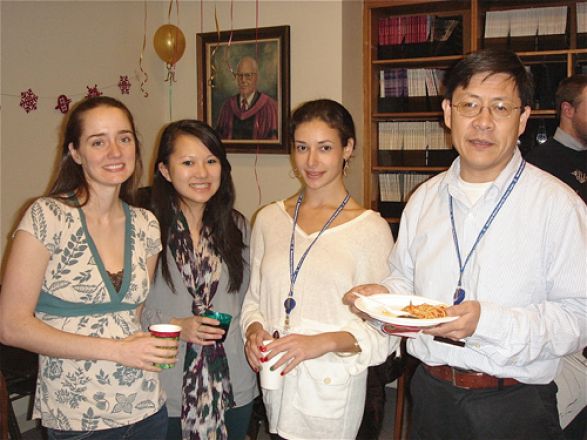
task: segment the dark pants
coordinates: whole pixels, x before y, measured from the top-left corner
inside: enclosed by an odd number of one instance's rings
[[[145,419],[130,425],[121,427],[94,431],[64,431],[51,429],[47,429],[47,434],[48,440],[84,440],[88,439],[93,440],[162,440],[166,438],[167,422],[167,410],[165,404],[157,413]]]
[[[465,390],[430,376],[420,365],[411,380],[411,391],[413,403],[411,438],[415,440],[453,440],[457,439],[478,440],[504,440],[509,439],[531,440],[564,439],[560,425],[556,401],[557,386],[552,382],[547,385],[528,385],[522,384],[502,389]]]
[[[225,421],[228,433],[228,440],[244,440],[246,437],[253,408],[253,402],[250,402],[249,404],[227,410],[225,414]],[[178,417],[170,417],[168,421],[167,440],[181,440],[182,436],[181,419]]]
[[[587,440],[587,407],[584,407],[582,411],[570,422],[564,430],[565,439],[570,440]]]

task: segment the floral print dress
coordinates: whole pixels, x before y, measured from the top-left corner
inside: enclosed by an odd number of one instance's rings
[[[124,270],[121,288],[117,291],[109,277],[88,231],[83,211],[51,198],[39,198],[27,211],[17,229],[29,232],[49,250],[50,255],[36,312],[36,317],[49,325],[62,331],[95,337],[120,339],[142,330],[135,309],[145,301],[149,287],[146,259],[158,253],[161,248],[158,222],[150,212],[123,204],[126,216]],[[165,399],[157,374],[107,361],[74,360],[40,356],[34,414],[33,418],[41,418],[44,426],[59,430],[99,430],[129,425],[152,415],[160,409]]]

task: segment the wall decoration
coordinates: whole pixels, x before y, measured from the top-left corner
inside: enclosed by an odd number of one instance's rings
[[[72,100],[67,97],[68,96],[61,94],[57,99],[57,104],[55,108],[56,109],[60,111],[61,113],[66,114],[69,110],[69,106],[72,101]]]
[[[121,94],[130,94],[130,90],[131,84],[129,80],[127,75],[122,76],[121,74],[118,84],[118,86],[121,92]]]
[[[30,88],[26,91],[21,93],[20,106],[24,109],[26,113],[28,113],[34,110],[37,110],[38,97]]]
[[[289,144],[287,125],[290,109],[290,79],[289,26],[272,27],[197,34],[197,61],[198,117],[216,129],[223,140],[228,152],[237,153],[267,153],[288,154]]]
[[[66,94],[56,92],[50,95],[49,94],[40,96],[34,93],[31,88],[23,92],[16,92],[0,93],[0,96],[12,100],[20,100],[19,105],[22,108],[28,113],[34,110],[43,109],[48,107],[41,102],[47,100],[58,103],[54,106],[50,105],[50,109],[58,110],[64,114],[68,113],[71,102],[83,98],[87,98],[103,95],[103,91],[118,88],[121,94],[130,94],[131,83],[127,75],[119,75],[118,83],[112,83],[99,88],[96,83],[93,87],[86,86],[86,92],[75,91],[71,91]],[[148,93],[143,93],[144,98],[148,97]],[[139,80],[137,75],[133,79]]]
[[[101,96],[103,94],[98,88],[96,83],[93,87],[86,86],[87,90],[86,98]]]

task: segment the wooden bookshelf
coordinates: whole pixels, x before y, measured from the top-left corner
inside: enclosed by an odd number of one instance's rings
[[[486,47],[507,47],[516,52],[536,77],[545,69],[552,84],[539,90],[550,89],[550,95],[539,96],[535,103],[525,136],[520,139],[528,145],[520,148],[531,148],[536,132],[545,130],[551,136],[557,124],[553,100],[554,90],[561,79],[578,71],[587,72],[587,31],[578,34],[577,4],[587,2],[575,0],[542,0],[539,4],[534,0],[512,0],[507,2],[495,0],[364,0],[363,24],[364,112],[365,151],[364,156],[364,200],[367,207],[378,211],[397,229],[405,200],[381,201],[379,182],[381,174],[404,174],[419,173],[433,175],[446,170],[450,162],[421,164],[421,157],[427,146],[423,144],[420,152],[411,152],[402,157],[401,163],[389,163],[398,153],[382,154],[379,148],[379,124],[387,122],[435,121],[442,123],[441,97],[435,96],[418,97],[399,98],[383,96],[390,90],[395,94],[395,84],[388,88],[386,83],[381,88],[382,70],[413,69],[448,69],[468,53]],[[495,11],[502,11],[514,21],[531,13],[546,15],[556,12],[561,18],[561,6],[566,8],[566,23],[562,34],[545,35],[503,36],[485,39],[487,17],[491,17],[491,26],[495,23]],[[421,46],[405,47],[380,47],[380,32],[396,32],[396,30],[380,29],[380,23],[397,22],[401,19],[407,32],[411,32],[410,24],[425,21],[422,16],[433,22],[457,21],[457,25],[446,42],[417,42]],[[385,109],[383,103],[390,101],[394,104]],[[394,46],[409,46],[405,42]],[[409,163],[411,157],[415,158],[413,163]],[[496,34],[492,28],[489,34]]]

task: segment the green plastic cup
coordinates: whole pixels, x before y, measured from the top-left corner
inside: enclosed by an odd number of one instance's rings
[[[220,324],[219,325],[225,332],[221,339],[217,340],[217,342],[224,342],[228,333],[229,327],[232,319],[232,315],[225,313],[219,312],[209,309],[202,313],[202,316],[218,320]]]

